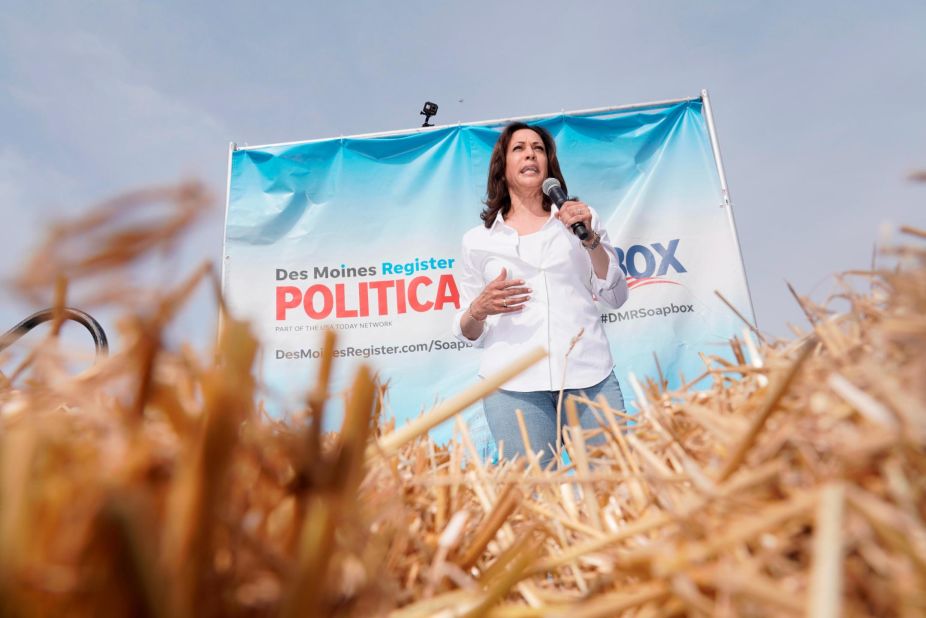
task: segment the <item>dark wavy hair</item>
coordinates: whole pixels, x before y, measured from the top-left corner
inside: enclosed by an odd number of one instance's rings
[[[512,205],[505,175],[505,170],[507,151],[513,134],[517,131],[523,129],[529,129],[537,133],[543,142],[547,156],[547,177],[555,177],[561,184],[564,192],[568,192],[557,158],[555,141],[549,131],[539,126],[531,125],[521,122],[515,122],[506,126],[501,133],[493,149],[490,160],[487,182],[487,190],[485,202],[486,207],[482,212],[480,216],[486,227],[489,229],[500,211],[504,218],[508,213]],[[552,201],[549,197],[543,194],[543,208],[547,211],[551,209]]]

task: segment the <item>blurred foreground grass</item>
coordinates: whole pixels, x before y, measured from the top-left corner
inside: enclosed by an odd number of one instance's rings
[[[461,421],[457,439],[441,447],[428,440],[427,429],[453,415],[506,376],[493,376],[395,431],[378,423],[382,390],[367,367],[359,369],[347,397],[341,432],[321,434],[335,335],[325,335],[326,354],[303,407],[276,421],[263,414],[253,364],[259,347],[245,324],[225,312],[211,266],[195,268],[172,289],[138,290],[121,283],[123,270],[153,252],[171,251],[211,201],[196,183],[132,193],[103,205],[88,217],[56,226],[17,284],[31,298],[63,305],[74,282],[86,283],[87,303],[124,307],[119,348],[77,375],[69,371],[53,335],[0,377],[0,615],[267,616],[418,616],[923,615],[926,611],[926,307],[926,233],[905,228],[906,244],[892,249],[898,267],[850,275],[866,282],[864,293],[847,284],[840,296],[852,310],[838,315],[799,296],[810,326],[791,341],[764,342],[748,331],[730,343],[733,361],[705,355],[705,372],[675,393],[656,380],[634,385],[641,412],[634,418],[597,401],[606,443],[589,449],[579,429],[566,430],[570,467],[541,471],[535,458],[489,465],[480,461]],[[223,319],[211,354],[163,345],[163,332],[197,286],[212,286]],[[575,401],[566,401],[565,413],[574,418]]]

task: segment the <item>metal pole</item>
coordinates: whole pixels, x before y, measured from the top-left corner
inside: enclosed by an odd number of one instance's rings
[[[228,241],[227,234],[230,200],[232,161],[234,152],[238,149],[235,142],[230,142],[228,149],[227,177],[226,196],[226,201],[224,229],[226,233],[223,236],[221,275],[221,287],[224,295],[227,274],[226,272],[229,257],[227,253],[227,245]]]
[[[226,286],[228,274],[228,268],[230,256],[228,254],[228,224],[230,201],[231,178],[233,154],[237,150],[237,146],[235,142],[230,142],[228,149],[227,182],[226,193],[226,202],[222,253],[221,276],[221,293],[223,297],[219,302],[218,328],[216,330],[216,337],[215,344],[217,350],[225,326],[226,312],[222,309],[227,306],[224,298],[226,294]]]
[[[716,166],[718,171],[723,203],[721,205],[726,211],[730,227],[733,233],[734,240],[740,260],[743,277],[743,281],[747,291],[747,297],[749,304],[749,309],[754,327],[758,328],[751,293],[749,286],[745,265],[735,222],[732,204],[727,183],[719,144],[716,133],[712,110],[707,89],[701,89],[701,95],[708,132]]]

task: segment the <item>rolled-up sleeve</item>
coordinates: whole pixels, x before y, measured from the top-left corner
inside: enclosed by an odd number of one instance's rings
[[[475,341],[466,337],[462,331],[462,318],[472,302],[481,292],[485,285],[482,275],[473,262],[473,253],[467,242],[467,237],[464,237],[461,255],[461,261],[463,268],[463,273],[459,281],[460,296],[461,302],[460,309],[454,316],[452,324],[452,334],[461,341],[479,348],[483,347],[486,336],[491,327],[490,319],[486,320],[481,334]]]
[[[591,276],[593,290],[601,301],[616,309],[623,305],[629,297],[629,290],[625,275],[620,268],[615,249],[612,245],[606,229],[601,225],[600,218],[592,208],[592,227],[600,236],[600,241],[609,258],[607,273],[604,279],[599,278],[593,271]]]

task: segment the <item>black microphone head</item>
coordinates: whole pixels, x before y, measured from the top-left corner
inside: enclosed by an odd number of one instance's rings
[[[561,190],[561,184],[555,177],[549,177],[543,181],[542,185],[542,189],[543,193],[549,197],[551,192],[554,188],[558,188]]]

